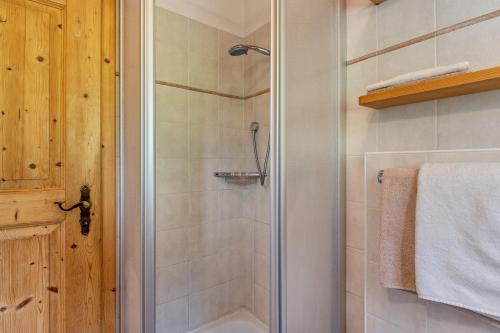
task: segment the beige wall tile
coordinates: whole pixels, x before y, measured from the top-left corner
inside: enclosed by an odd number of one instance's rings
[[[194,329],[202,325],[218,318],[220,311],[220,307],[222,300],[222,286],[218,286],[190,295],[189,298],[189,328]]]
[[[179,228],[187,225],[189,217],[189,193],[181,193],[179,194],[157,194],[156,228],[157,231]]]
[[[191,52],[189,54],[188,75],[189,73],[189,86],[214,91],[218,91],[219,85],[219,65],[218,58],[210,58],[205,55],[205,53]]]
[[[222,277],[222,270],[226,267],[221,267],[218,263],[218,256],[216,253],[215,255],[198,258],[193,260],[189,262],[190,284],[190,289],[191,293],[201,291],[218,285],[223,282]]]
[[[246,130],[234,128],[222,128],[222,138],[220,150],[220,156],[225,159],[236,158],[241,158],[245,157],[244,144],[248,135],[248,131]]]
[[[266,257],[270,257],[270,249],[269,245],[270,241],[270,228],[268,224],[261,223],[256,221],[255,226],[255,252]]]
[[[422,42],[378,56],[378,81],[390,79],[398,75],[409,73],[415,71],[434,67],[436,64],[436,41],[432,39]]]
[[[359,96],[366,94],[366,87],[369,85],[377,82],[377,58],[371,58],[367,60],[347,66],[346,93],[346,110],[350,112],[360,110],[372,110],[368,108],[360,106],[358,100]],[[352,133],[347,133],[348,137]]]
[[[269,286],[270,280],[270,265],[269,258],[268,256],[260,255],[256,255],[255,258],[255,283],[261,287],[267,290],[270,290],[270,284]]]
[[[379,113],[378,142],[378,147],[379,151],[400,151],[423,150],[431,150],[436,148],[436,101],[427,102],[389,108]]]
[[[408,333],[408,332],[395,325],[369,314],[367,316],[367,329],[366,333]]]
[[[379,262],[379,257],[380,239],[379,235],[380,229],[380,214],[381,214],[379,209],[368,209],[367,212],[366,231],[367,237],[366,235],[367,258],[369,261],[377,263]]]
[[[364,194],[364,158],[361,156],[349,156],[347,159],[346,170],[347,168],[347,178],[346,183],[347,189],[347,193],[346,197],[348,202],[355,202],[362,203],[365,201]]]
[[[244,121],[244,101],[230,98],[222,98],[222,126],[227,128],[248,129],[248,125]]]
[[[180,158],[185,159],[188,155],[188,128],[187,124],[166,122],[157,122],[156,156],[160,158]]]
[[[189,93],[185,90],[161,85],[157,85],[156,90],[156,122],[187,123],[188,119],[188,97]]]
[[[189,218],[191,223],[210,222],[217,221],[220,217],[220,199],[218,191],[202,191],[198,192],[190,192],[190,199]]]
[[[243,210],[242,195],[241,191],[237,190],[226,190],[221,192],[222,196],[221,203],[221,215],[222,219],[230,219],[239,218],[243,216]]]
[[[157,240],[156,245],[156,263],[157,267],[166,267],[186,261],[188,257],[188,234],[186,228],[179,228],[181,229],[176,229],[161,231],[157,231],[156,236]]]
[[[267,324],[269,323],[269,292],[263,288],[257,285],[256,285],[254,289],[255,314],[260,320]]]
[[[217,159],[191,159],[190,164],[190,188],[192,191],[215,190],[221,188],[220,179],[215,178],[213,173],[220,170],[221,161]]]
[[[500,0],[436,0],[436,12],[438,29],[454,24],[494,11],[500,9]]]
[[[439,65],[447,65],[463,61],[469,61],[473,70],[477,70],[494,66],[498,66],[498,54],[500,51],[500,37],[497,33],[500,28],[500,18],[499,17],[455,31],[451,33],[443,35],[437,38],[437,57]]]
[[[215,28],[199,22],[195,20],[189,19],[189,33],[187,37],[189,41],[189,51],[202,54],[208,58],[214,59],[219,57],[219,36],[220,32]]]
[[[157,332],[179,333],[183,333],[187,332],[188,328],[188,298],[184,297],[165,304],[159,305],[156,309],[157,313],[156,318],[157,316],[156,328]]]
[[[377,151],[378,135],[378,127],[379,111],[371,109],[358,109],[353,111],[347,111],[346,132],[346,149],[348,155],[360,155],[366,152],[373,152]]]
[[[219,157],[219,147],[221,143],[221,139],[222,131],[218,127],[212,126],[192,125],[190,132],[190,154],[192,158],[215,158]]]
[[[222,298],[220,311],[220,315],[224,315],[235,311],[243,307],[247,308],[248,310],[253,311],[253,294],[252,279],[249,277],[242,277],[230,281],[226,283],[222,286]]]
[[[214,95],[196,92],[189,92],[189,119],[191,124],[214,126],[218,126],[221,118],[219,111],[220,109],[220,97]]]
[[[438,152],[432,152],[428,153],[428,163],[469,163],[473,162],[478,163],[500,163],[500,150],[496,149],[495,150],[481,151],[460,151]]]
[[[500,94],[498,91],[490,92],[461,97],[452,98],[438,101],[438,149],[490,148],[500,147],[500,134],[498,130],[500,123]]]
[[[500,330],[498,327],[494,327],[488,323],[480,321],[478,321],[477,317],[470,314],[459,311],[447,305],[434,303],[428,303],[428,333],[498,333]]]
[[[188,39],[184,37],[187,36],[189,23],[187,18],[176,14],[166,10],[158,10],[156,13],[157,22],[156,31],[156,59],[168,59],[168,61],[156,61],[156,78],[159,80],[174,82],[180,84],[188,84],[188,73],[186,69],[188,65]]]
[[[213,222],[206,222],[199,225],[188,228],[189,251],[189,255],[191,259],[195,260],[199,259],[204,256],[213,256],[209,258],[213,260],[217,258],[215,256],[221,245],[220,243],[221,237],[220,233],[221,231],[221,227],[219,223]],[[211,263],[215,266],[215,260]]]
[[[158,267],[156,274],[156,301],[158,305],[174,300],[187,295],[189,288],[189,275],[188,264],[186,262],[166,267]]]
[[[347,0],[346,8],[347,22],[347,58],[352,59],[369,53],[377,50],[377,7],[373,6],[372,3],[362,0]]]
[[[364,326],[364,298],[355,295],[347,292],[346,299],[346,317],[347,315],[346,324],[346,333],[365,333]]]
[[[435,30],[435,4],[434,0],[423,0],[419,1],[407,0],[389,1],[378,7],[378,26],[379,48],[384,48],[433,31]]]
[[[173,159],[157,158],[157,193],[179,193],[186,192],[189,185],[188,180],[188,161],[185,159]]]
[[[364,233],[365,222],[364,224],[365,216],[364,203],[354,202],[347,202],[346,217],[346,244],[348,247],[355,248],[360,250],[364,250],[364,238],[365,232]]]
[[[420,333],[426,331],[426,317],[427,315],[426,308],[423,302],[419,301],[416,295],[402,291],[393,289],[387,289],[382,286],[379,280],[379,269],[377,264],[372,263],[368,263],[367,280],[367,291],[366,300],[368,313],[372,314],[397,326],[403,329],[407,332]]]
[[[353,248],[347,247],[346,254],[346,291],[358,296],[363,297],[365,293],[364,292],[364,252]]]

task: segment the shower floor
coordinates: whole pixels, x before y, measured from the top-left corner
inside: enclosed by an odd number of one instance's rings
[[[268,327],[249,312],[246,310],[242,309],[203,326],[195,330],[188,332],[191,333],[268,333],[269,331]]]

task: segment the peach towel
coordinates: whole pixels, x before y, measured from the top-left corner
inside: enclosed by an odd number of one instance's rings
[[[380,234],[380,278],[384,287],[416,292],[415,277],[415,221],[418,169],[393,168],[385,170],[383,175],[381,219]]]

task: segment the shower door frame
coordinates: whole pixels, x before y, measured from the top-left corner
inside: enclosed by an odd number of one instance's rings
[[[142,274],[139,278],[141,282],[141,326],[146,333],[154,333],[156,328],[155,271],[155,201],[156,197],[155,176],[156,161],[155,154],[155,72],[155,31],[154,27],[155,7],[155,0],[142,0],[140,8],[141,50],[140,61],[141,72],[140,87],[142,92],[141,97],[141,152],[141,156],[140,191],[142,253],[141,258]],[[285,258],[285,214],[286,210],[284,195],[285,191],[284,164],[284,123],[283,114],[280,110],[283,103],[280,99],[282,89],[281,85],[283,72],[281,68],[282,59],[280,31],[282,27],[282,10],[284,6],[284,0],[271,0],[271,92],[270,96],[271,112],[271,148],[270,161],[271,175],[270,180],[271,192],[270,196],[271,236],[270,247],[271,251],[270,270],[270,333],[286,333]],[[124,332],[126,319],[122,317],[121,321]],[[121,272],[125,274],[125,266],[123,262]],[[125,245],[121,241],[121,249]],[[123,2],[134,0],[119,0]],[[122,20],[122,26],[127,22]],[[122,285],[126,282],[122,279]],[[120,194],[125,195],[122,190]],[[121,200],[122,205],[126,204]]]
[[[120,150],[119,251],[120,255],[119,320],[119,332],[139,332],[154,333],[156,328],[155,273],[155,89],[154,29],[155,0],[118,0],[120,4]],[[270,182],[271,248],[270,333],[287,333],[287,311],[286,203],[285,114],[284,110],[286,97],[284,88],[285,78],[284,61],[286,25],[285,0],[271,0],[271,108],[271,150],[270,161],[271,173]],[[333,301],[337,308],[335,332],[345,332],[345,304],[344,293],[345,287],[344,238],[345,204],[343,196],[345,192],[345,155],[344,142],[345,118],[341,99],[339,99],[338,111],[340,115],[338,142],[339,150],[337,158],[338,202],[337,216],[339,225],[337,257],[339,268],[332,278],[337,277],[337,295]],[[338,60],[339,74],[337,78],[341,90],[340,95],[344,95],[345,67],[345,45],[339,48]],[[338,21],[340,26],[339,37],[345,30],[345,0],[336,0],[339,4]],[[294,296],[293,289],[289,295]]]

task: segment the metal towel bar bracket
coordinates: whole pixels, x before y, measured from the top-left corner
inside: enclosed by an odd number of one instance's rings
[[[384,170],[379,170],[377,176],[377,180],[379,184],[382,184],[383,182],[384,174]]]

